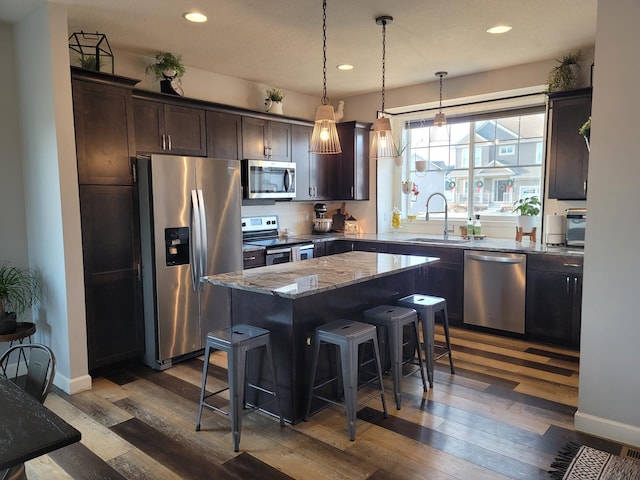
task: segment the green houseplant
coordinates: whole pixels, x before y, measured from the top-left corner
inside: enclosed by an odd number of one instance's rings
[[[96,55],[84,55],[80,57],[79,56],[78,60],[80,67],[87,70],[100,71],[102,64],[101,60],[98,65]]]
[[[401,166],[403,162],[403,154],[407,147],[407,146],[408,145],[403,142],[402,138],[399,137],[397,141],[395,143],[396,153],[394,158],[394,162],[396,166]]]
[[[537,196],[530,197],[522,198],[514,202],[512,212],[519,214],[517,221],[518,227],[521,228],[523,233],[529,233],[533,231],[535,222],[535,218],[540,212],[541,203]]]
[[[578,83],[578,74],[581,68],[579,63],[583,58],[582,50],[577,50],[567,54],[560,59],[557,59],[558,64],[549,72],[547,80],[550,92],[557,91],[563,91],[576,88]]]
[[[181,55],[175,55],[169,52],[166,52],[155,55],[155,63],[149,64],[146,68],[145,73],[153,72],[157,80],[170,79],[179,79],[184,75],[186,71],[182,61]]]
[[[27,268],[20,268],[5,262],[0,265],[0,334],[5,334],[15,332],[17,315],[21,314],[36,303],[39,299],[39,277],[35,271]]]
[[[274,102],[282,102],[284,98],[284,94],[283,92],[279,87],[275,86],[266,90],[267,98],[268,99]]]

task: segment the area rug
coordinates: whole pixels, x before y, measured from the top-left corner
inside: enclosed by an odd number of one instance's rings
[[[625,480],[640,479],[640,462],[633,459],[625,458],[575,443],[570,443],[561,450],[552,464],[549,473],[550,478],[558,480]]]

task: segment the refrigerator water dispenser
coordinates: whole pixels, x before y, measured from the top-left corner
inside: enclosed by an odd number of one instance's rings
[[[173,228],[165,228],[165,242],[166,266],[172,266],[189,264],[189,227],[175,227]]]

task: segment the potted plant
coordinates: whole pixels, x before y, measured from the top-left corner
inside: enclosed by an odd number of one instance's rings
[[[182,95],[182,90],[180,86],[181,78],[186,71],[182,61],[181,55],[175,55],[169,52],[166,52],[155,55],[155,63],[149,64],[145,70],[146,73],[153,72],[156,78],[160,80],[161,88],[161,92]]]
[[[520,214],[517,220],[519,226],[524,233],[532,233],[535,222],[535,216],[539,215],[540,211],[541,203],[537,196],[533,196],[531,197],[522,198],[514,202],[512,212]]]
[[[590,135],[591,121],[591,117],[589,117],[585,123],[581,126],[578,132],[578,133],[584,137],[587,148],[590,153]]]
[[[396,153],[394,158],[394,162],[396,166],[401,166],[403,162],[403,154],[407,147],[407,146],[408,145],[403,142],[402,138],[398,138],[397,142],[395,142]]]
[[[569,53],[560,59],[557,59],[558,64],[549,72],[547,80],[550,92],[569,90],[577,87],[578,79],[578,75],[580,68],[579,62],[583,59],[582,50],[577,50]]]
[[[0,265],[0,334],[6,334],[15,332],[17,315],[21,314],[37,302],[39,298],[39,278],[36,272],[30,269],[15,267],[5,262]]]
[[[284,93],[279,87],[275,86],[276,87],[268,88],[266,91],[267,98],[265,100],[265,106],[267,112],[282,114],[283,113],[282,106],[282,102],[284,98]]]
[[[98,64],[96,55],[84,55],[80,57],[79,56],[78,60],[80,67],[87,70],[100,71],[102,64],[101,60]]]

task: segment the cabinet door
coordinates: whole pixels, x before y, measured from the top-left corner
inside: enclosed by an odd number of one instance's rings
[[[527,275],[526,327],[526,333],[532,339],[564,344],[570,341],[572,334],[573,298],[572,293],[573,285],[572,276],[566,273],[550,272],[539,270],[530,270]]]
[[[342,151],[341,157],[338,163],[337,187],[333,193],[334,199],[355,200],[369,200],[369,132],[371,125],[357,122],[345,122],[337,125]]]
[[[565,200],[585,200],[587,193],[587,180],[589,153],[583,137],[578,134],[578,130],[590,116],[591,108],[591,93],[582,95],[565,97],[550,98],[550,120],[548,145],[549,151],[549,198],[555,198]]]
[[[311,126],[292,125],[291,129],[292,153],[292,159],[296,164],[296,195],[295,200],[314,200],[311,182],[311,155],[309,152],[309,148],[312,130]]]
[[[135,126],[135,137],[136,151],[140,153],[164,153],[166,146],[166,140],[164,136],[164,111],[163,104],[156,102],[139,99],[133,99]]]
[[[138,209],[137,195],[135,186],[93,186],[80,186],[82,240],[83,246],[89,370],[107,366],[126,359],[139,356],[143,350],[142,293],[139,272],[140,259]]]
[[[266,120],[246,116],[242,118],[242,154],[244,159],[263,159],[267,158],[267,151],[265,151],[267,134],[267,124]]]
[[[192,108],[136,98],[134,102],[135,131],[136,139],[136,150],[140,153],[165,153],[178,155],[199,156],[206,156],[206,128],[205,113],[203,109]]]
[[[212,158],[227,159],[240,159],[241,146],[241,116],[222,112],[206,111],[207,146],[207,156]]]
[[[357,241],[355,244],[355,250],[360,251],[364,251],[382,253],[388,253],[390,248],[389,244],[380,242]]]
[[[169,153],[178,155],[199,156],[207,156],[206,141],[206,130],[205,111],[202,109],[166,104],[164,107],[164,115],[165,125],[164,130],[167,137],[167,145]]]
[[[272,160],[290,162],[292,161],[291,146],[291,125],[287,123],[270,121],[268,124],[268,136],[269,158]]]
[[[345,240],[335,240],[331,241],[325,241],[325,254],[330,255],[352,251],[354,250],[354,242]]]
[[[135,155],[133,117],[132,89],[95,83],[74,79],[72,85],[78,171],[78,180],[80,184],[96,184],[129,185],[133,182],[130,158]]]

